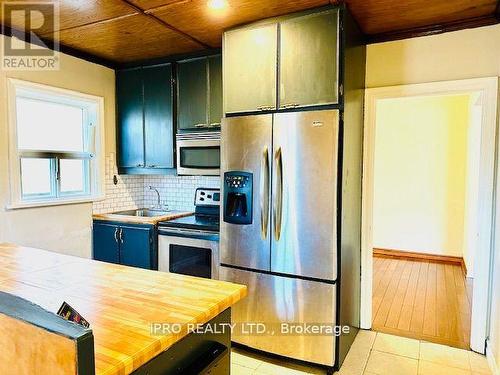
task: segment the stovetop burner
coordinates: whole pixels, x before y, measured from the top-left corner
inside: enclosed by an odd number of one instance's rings
[[[163,227],[178,228],[194,229],[210,231],[217,232],[219,231],[219,216],[193,215],[176,219],[159,223],[159,226]]]

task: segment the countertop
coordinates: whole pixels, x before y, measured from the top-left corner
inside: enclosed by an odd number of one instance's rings
[[[88,321],[93,332],[96,369],[96,374],[128,374],[158,355],[187,335],[187,324],[203,324],[209,321],[244,297],[248,291],[245,286],[220,281],[128,267],[60,254],[38,249],[0,243],[0,290],[16,295],[33,302],[55,313],[65,300]],[[149,334],[152,322],[171,323],[180,323],[184,328],[181,333],[156,336]]]
[[[156,225],[158,222],[171,220],[182,217],[194,215],[194,212],[176,211],[172,211],[167,214],[162,216],[150,217],[141,217],[135,216],[119,215],[111,213],[99,214],[95,214],[92,216],[94,220],[111,221],[121,222],[135,224],[151,224]]]

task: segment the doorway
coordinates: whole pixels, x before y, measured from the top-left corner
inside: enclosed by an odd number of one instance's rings
[[[375,330],[470,349],[484,353],[487,328],[488,304],[489,268],[490,263],[495,151],[497,78],[480,79],[367,89],[366,100],[363,196],[362,296],[361,326]]]

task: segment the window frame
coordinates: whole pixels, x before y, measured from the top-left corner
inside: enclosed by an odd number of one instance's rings
[[[104,98],[79,92],[36,83],[9,78],[8,83],[9,158],[10,202],[6,208],[10,209],[91,202],[104,199]],[[18,97],[76,106],[84,111],[85,152],[27,150],[18,148],[17,129],[17,116],[16,105]],[[51,173],[51,194],[45,195],[23,196],[22,189],[21,158],[45,158],[50,159]],[[61,192],[60,161],[70,159],[83,160],[84,170],[84,190],[80,192]]]

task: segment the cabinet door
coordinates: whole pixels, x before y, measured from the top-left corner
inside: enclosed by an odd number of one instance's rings
[[[178,64],[178,129],[181,131],[190,131],[202,129],[208,127],[207,108],[208,84],[207,65],[207,58],[201,58],[182,62]]]
[[[116,76],[117,118],[117,126],[119,154],[118,163],[120,167],[144,167],[144,140],[143,117],[143,97],[142,68],[137,69],[118,71]]]
[[[174,168],[173,150],[174,144],[172,101],[172,71],[171,64],[166,65],[143,68],[144,96],[144,118],[145,140],[145,159],[147,168]]]
[[[224,34],[224,59],[223,63],[224,85],[224,109],[225,113],[249,112],[276,108],[277,35],[277,24],[264,25],[247,27],[229,31]]]
[[[209,74],[209,123],[210,127],[221,127],[222,111],[222,59],[221,54],[217,56],[212,56],[208,58]]]
[[[113,263],[119,263],[119,252],[118,237],[119,227],[116,225],[94,222],[93,225],[93,259]]]
[[[120,263],[124,265],[149,269],[153,269],[153,250],[152,235],[153,227],[121,226],[120,243]]]
[[[280,108],[288,108],[338,103],[338,10],[329,10],[321,12],[293,18],[283,21],[280,26]]]

